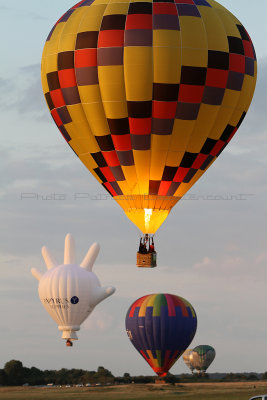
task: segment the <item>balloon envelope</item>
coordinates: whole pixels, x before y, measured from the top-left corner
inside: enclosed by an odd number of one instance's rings
[[[215,357],[216,353],[214,348],[208,345],[199,345],[193,349],[190,355],[190,360],[192,367],[198,371],[199,372],[205,372],[213,361]]]
[[[132,343],[137,350],[144,358],[155,372],[160,376],[165,376],[172,366],[183,353],[192,341],[196,331],[197,325],[197,319],[195,311],[191,304],[186,300],[180,297],[170,294],[152,294],[143,297],[135,301],[129,309],[126,318],[126,327],[127,333]]]
[[[192,373],[194,369],[192,365],[190,357],[192,352],[192,349],[187,349],[183,354],[183,360],[186,365],[191,371]]]
[[[214,0],[167,0],[162,3],[155,1],[113,1],[83,0],[74,6],[58,20],[47,38],[42,59],[42,82],[44,94],[52,116],[62,135],[82,162],[123,209],[130,220],[144,233],[155,233],[176,204],[217,158],[233,137],[245,117],[252,99],[256,82],[256,57],[252,42],[241,22],[226,9]]]

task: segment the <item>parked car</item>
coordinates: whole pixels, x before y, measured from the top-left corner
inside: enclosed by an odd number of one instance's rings
[[[255,396],[249,399],[250,400],[267,400],[267,394],[263,395],[261,395]]]

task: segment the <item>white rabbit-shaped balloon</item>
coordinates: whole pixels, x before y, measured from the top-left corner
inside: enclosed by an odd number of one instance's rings
[[[92,271],[93,266],[100,250],[99,244],[95,243],[91,246],[80,266],[75,263],[75,243],[72,236],[68,234],[65,239],[64,264],[58,265],[54,258],[46,247],[42,247],[42,254],[48,270],[44,275],[35,269],[31,270],[32,274],[39,282],[39,297],[44,307],[57,324],[60,331],[63,331],[62,338],[67,340],[67,346],[72,346],[72,340],[77,340],[76,331],[80,330],[80,326],[91,313],[96,305],[115,292],[115,288],[111,286],[102,288],[96,275]]]

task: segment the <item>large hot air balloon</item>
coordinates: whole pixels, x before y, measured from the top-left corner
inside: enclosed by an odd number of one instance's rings
[[[213,361],[215,357],[216,353],[214,348],[208,345],[199,345],[193,349],[190,355],[190,361],[193,368],[196,369],[199,374],[205,374],[207,369]]]
[[[192,349],[187,349],[183,354],[183,360],[186,365],[190,370],[193,374],[194,368],[192,365],[191,361],[191,357]]]
[[[74,240],[70,234],[67,234],[65,242],[64,264],[58,265],[46,247],[43,247],[42,252],[48,270],[44,275],[35,269],[32,269],[32,274],[39,282],[39,297],[44,307],[58,325],[58,329],[63,332],[61,337],[66,340],[67,346],[72,346],[72,341],[77,339],[76,331],[80,330],[80,326],[91,313],[96,305],[114,293],[115,287],[101,287],[100,283],[96,275],[92,271],[93,265],[101,247],[96,243],[91,246],[81,265],[75,264],[75,245]]]
[[[173,207],[212,164],[231,140],[244,119],[252,99],[256,82],[256,57],[252,42],[246,30],[239,20],[226,9],[214,0],[149,0],[145,1],[123,0],[84,0],[75,5],[60,18],[48,36],[44,49],[42,61],[42,82],[44,94],[54,120],[64,138],[91,173],[123,209],[128,218],[145,234],[154,234],[164,221]]]
[[[194,337],[197,326],[197,319],[195,311],[191,304],[186,300],[173,294],[151,294],[138,299],[132,304],[127,313],[126,320],[126,327],[127,333],[133,345],[144,358],[155,372],[161,377],[165,377],[169,370],[190,344]]]

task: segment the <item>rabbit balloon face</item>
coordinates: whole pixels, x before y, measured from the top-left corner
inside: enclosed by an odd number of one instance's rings
[[[91,246],[81,265],[75,264],[75,245],[74,240],[69,233],[65,240],[65,245],[64,264],[58,265],[51,254],[46,247],[43,247],[42,254],[47,266],[48,270],[44,275],[35,269],[32,269],[32,273],[35,278],[39,280],[39,297],[44,307],[57,324],[60,331],[63,331],[62,339],[73,340],[77,339],[76,331],[78,331],[82,323],[91,313],[96,305],[115,292],[115,287],[101,287],[100,283],[96,275],[92,271],[93,266],[101,247],[96,243]]]

